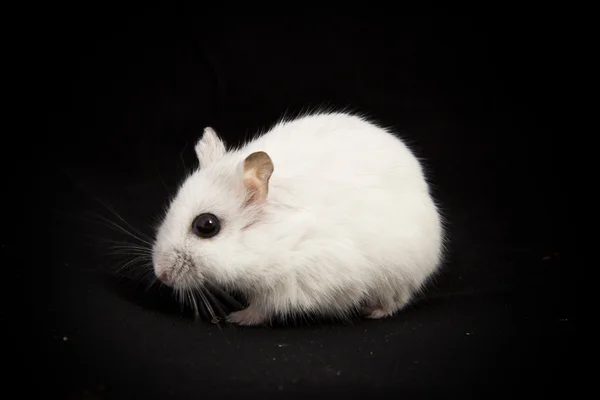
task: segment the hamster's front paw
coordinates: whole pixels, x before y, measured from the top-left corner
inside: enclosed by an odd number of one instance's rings
[[[366,318],[373,319],[379,319],[391,317],[393,313],[386,311],[382,309],[374,309],[366,308],[364,309],[363,310],[363,314]]]
[[[265,322],[267,318],[257,307],[251,305],[243,310],[230,313],[227,317],[227,322],[233,323],[244,326],[252,326],[259,325]]]
[[[374,319],[378,319],[390,317],[392,314],[392,312],[384,310],[380,305],[372,304],[370,304],[362,308],[362,315],[367,318]]]
[[[376,301],[370,300],[362,309],[362,315],[367,318],[372,319],[379,319],[391,317],[395,314],[394,313],[403,307],[406,302],[402,299],[396,299],[396,301],[392,300],[385,302],[380,301]]]

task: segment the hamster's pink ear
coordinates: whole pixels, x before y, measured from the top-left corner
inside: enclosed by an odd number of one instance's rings
[[[195,146],[195,150],[201,169],[206,167],[220,158],[225,154],[226,150],[225,146],[212,127],[206,127],[202,136],[197,142]]]
[[[268,154],[262,151],[258,151],[251,154],[245,159],[243,167],[244,175],[243,177],[245,186],[247,191],[246,203],[260,203],[267,199],[269,180],[274,170],[274,166],[271,159]]]

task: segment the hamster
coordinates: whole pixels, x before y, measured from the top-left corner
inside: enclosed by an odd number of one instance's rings
[[[229,149],[213,129],[207,126],[195,146],[199,167],[185,179],[169,204],[158,228],[153,246],[153,267],[156,278],[178,291],[193,291],[209,284],[243,293],[249,299],[247,308],[227,314],[226,320],[233,324],[253,326],[302,315],[340,317],[348,317],[358,312],[366,318],[392,317],[406,306],[440,267],[444,248],[443,222],[420,161],[396,134],[359,115],[343,112],[317,112],[292,119],[282,119],[265,133],[257,135],[242,146]]]

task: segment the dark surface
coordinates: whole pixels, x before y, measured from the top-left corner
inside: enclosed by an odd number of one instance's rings
[[[391,394],[403,398],[456,398],[557,394],[573,392],[571,347],[576,337],[573,284],[564,270],[572,265],[561,197],[561,180],[553,162],[560,70],[555,60],[561,45],[557,29],[533,19],[465,17],[316,18],[294,19],[201,15],[172,18],[159,11],[134,18],[82,13],[71,19],[57,17],[38,43],[40,104],[49,112],[35,188],[33,216],[51,212],[48,258],[33,267],[27,295],[37,304],[33,317],[35,351],[25,358],[29,376],[36,376],[34,389],[82,398],[199,398],[320,393],[356,396]],[[237,144],[245,135],[269,126],[285,112],[292,114],[321,105],[360,111],[402,132],[425,162],[450,227],[451,251],[442,274],[416,304],[394,319],[338,324],[323,322],[293,327],[219,329],[180,310],[166,290],[145,290],[133,268],[133,281],[109,276],[123,261],[109,257],[106,240],[123,240],[128,238],[98,222],[99,216],[121,223],[102,203],[110,204],[131,225],[152,236],[152,225],[187,170],[196,166],[192,145],[205,126],[212,126],[231,144]]]

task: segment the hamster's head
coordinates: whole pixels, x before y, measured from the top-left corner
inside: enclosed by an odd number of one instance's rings
[[[232,287],[240,278],[253,258],[248,246],[243,245],[246,229],[260,220],[262,207],[267,197],[269,180],[274,169],[271,159],[265,152],[255,152],[243,158],[227,152],[223,143],[212,128],[206,128],[194,148],[199,161],[199,168],[186,179],[169,205],[166,213],[158,229],[153,247],[153,266],[156,277],[166,285],[183,290],[197,288],[207,282]]]

